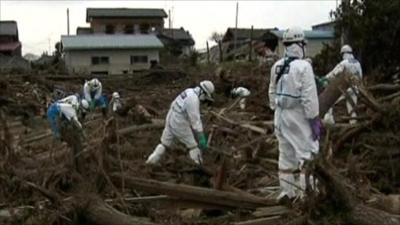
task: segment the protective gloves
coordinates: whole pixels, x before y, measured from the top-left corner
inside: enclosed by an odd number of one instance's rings
[[[318,118],[320,117],[314,117],[316,118],[312,119],[309,120],[311,129],[312,131],[312,137],[314,141],[317,140],[319,140],[321,136],[322,130],[323,127],[320,119]]]
[[[316,77],[317,82],[317,86],[320,87],[325,88],[327,85],[328,87],[329,81],[326,77]]]
[[[205,132],[199,132],[197,136],[198,136],[199,148],[203,151],[207,150],[208,148],[207,142],[207,138],[205,134],[203,133]]]
[[[90,104],[90,109],[92,112],[95,108],[95,101],[91,101]]]

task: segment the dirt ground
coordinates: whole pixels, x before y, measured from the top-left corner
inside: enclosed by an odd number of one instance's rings
[[[126,112],[122,115],[110,115],[104,119],[99,111],[89,114],[82,121],[86,135],[81,154],[78,158],[79,169],[73,166],[71,146],[64,141],[53,141],[46,118],[46,108],[53,98],[55,87],[69,93],[80,93],[86,77],[39,75],[0,75],[0,142],[0,224],[103,224],[89,215],[91,202],[86,202],[93,195],[125,214],[159,224],[357,224],[355,211],[345,207],[344,201],[352,209],[359,205],[378,209],[393,216],[400,213],[400,206],[377,200],[400,194],[400,152],[399,147],[400,89],[397,85],[387,84],[390,88],[385,89],[377,88],[377,82],[370,79],[365,80],[368,97],[361,97],[357,110],[360,122],[353,126],[349,125],[343,101],[334,107],[338,124],[327,127],[321,142],[321,158],[315,167],[315,176],[320,178],[318,193],[310,193],[310,202],[298,201],[285,210],[263,216],[256,213],[261,208],[231,207],[220,209],[209,209],[177,204],[172,201],[162,202],[136,200],[148,196],[160,196],[153,190],[137,190],[126,183],[114,180],[116,174],[123,174],[127,177],[149,179],[176,184],[184,184],[239,193],[244,192],[263,199],[274,200],[278,191],[277,167],[278,153],[277,142],[273,134],[273,113],[267,106],[268,68],[245,63],[227,66],[230,76],[224,80],[216,75],[216,66],[202,66],[185,70],[157,71],[130,76],[115,76],[99,77],[105,93],[109,95],[116,90],[121,94]],[[159,166],[145,166],[145,160],[159,142],[163,126],[163,120],[173,99],[186,88],[195,85],[203,79],[213,80],[217,87],[214,104],[202,106],[203,122],[209,138],[210,149],[204,152],[204,168],[199,168],[191,162],[185,149],[179,144],[170,149]],[[227,96],[226,90],[239,85],[247,87],[252,91],[245,110],[239,109],[236,100]],[[255,223],[240,222],[266,218],[271,219]],[[329,173],[341,178],[339,184],[330,178]],[[222,188],[216,186],[218,176],[222,176]],[[340,192],[335,188],[341,186],[346,191]],[[300,218],[305,220],[296,223],[292,221]],[[145,109],[148,114],[144,115],[140,108]],[[120,131],[132,127],[132,131]],[[205,203],[210,196],[204,195]],[[344,198],[351,195],[351,201]],[[232,189],[224,189],[224,184]],[[147,224],[142,221],[136,224]]]

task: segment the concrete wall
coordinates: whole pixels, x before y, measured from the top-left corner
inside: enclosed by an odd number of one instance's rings
[[[313,57],[317,55],[322,49],[324,45],[324,43],[327,44],[331,44],[333,40],[331,39],[311,39],[307,40],[306,52],[306,56],[309,57]],[[279,39],[277,50],[276,48],[276,53],[280,56],[278,57],[282,57],[284,53],[284,46],[281,39],[280,41]]]
[[[159,51],[156,49],[150,49],[148,50],[84,50],[66,51],[64,57],[66,66],[70,74],[71,73],[85,73],[89,74],[93,72],[97,72],[106,71],[110,74],[123,74],[125,71],[129,73],[133,73],[133,71],[143,70],[150,69],[150,60],[157,60],[159,63]],[[109,56],[109,64],[103,65],[92,65],[91,58],[94,56]],[[147,54],[148,58],[148,63],[140,63],[131,64],[131,56],[142,56]]]

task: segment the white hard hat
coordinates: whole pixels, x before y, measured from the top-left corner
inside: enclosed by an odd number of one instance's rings
[[[351,46],[347,45],[343,45],[340,52],[341,54],[348,53],[352,53],[352,49]]]
[[[200,82],[200,88],[205,92],[206,96],[207,99],[211,101],[213,101],[212,95],[214,92],[215,88],[212,82],[208,80],[205,80]]]
[[[298,27],[294,27],[287,29],[283,34],[283,43],[285,44],[290,43],[301,42],[305,42],[305,35],[302,29]]]
[[[88,110],[89,108],[89,104],[87,100],[86,99],[82,99],[81,102],[81,106],[84,110]]]
[[[114,92],[112,95],[112,98],[120,98],[120,96],[118,92]]]
[[[96,90],[97,89],[100,87],[100,82],[97,78],[93,78],[93,79],[89,81],[89,85],[94,89]]]

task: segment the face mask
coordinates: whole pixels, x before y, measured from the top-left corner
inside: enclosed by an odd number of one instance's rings
[[[202,92],[199,96],[199,100],[203,102],[204,101],[206,100],[206,97],[204,93]]]

